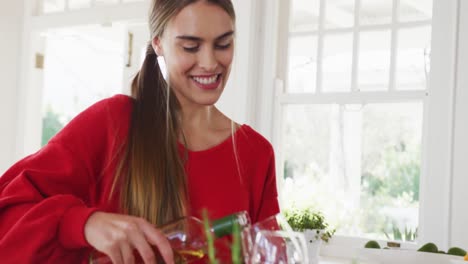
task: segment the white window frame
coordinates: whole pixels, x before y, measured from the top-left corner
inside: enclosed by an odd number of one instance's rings
[[[418,244],[429,241],[436,243],[442,248],[447,248],[451,243],[451,201],[452,181],[453,121],[454,90],[456,82],[457,29],[459,0],[452,0],[442,1],[434,0],[433,6],[430,87],[427,91],[424,113],[423,144],[423,154],[421,167],[420,188],[420,219]],[[305,95],[283,95],[283,77],[285,61],[286,46],[284,42],[288,42],[288,20],[283,19],[288,17],[288,1],[282,0],[262,0],[262,8],[258,11],[259,23],[268,26],[260,27],[259,32],[262,36],[263,52],[258,56],[256,65],[263,65],[263,69],[257,83],[252,84],[260,88],[256,96],[255,119],[255,126],[272,141],[276,151],[277,157],[278,186],[282,185],[280,135],[281,127],[280,116],[280,104],[285,102],[304,103],[312,103],[316,100],[327,103],[342,101],[339,94],[328,94],[313,98]],[[365,239],[336,236],[333,243],[325,247],[321,254],[350,257],[356,252],[350,248],[360,247],[365,243]],[[408,92],[405,96],[421,98],[421,92]],[[379,99],[371,92],[366,92],[368,98],[374,100]],[[399,99],[396,93],[393,99]],[[348,94],[346,102],[350,99]]]
[[[465,227],[468,222],[468,212],[466,202],[468,200],[466,188],[468,185],[468,176],[467,178],[468,164],[467,160],[468,154],[468,120],[466,116],[468,112],[468,74],[466,74],[468,67],[468,1],[459,1],[459,19],[458,23],[459,27],[457,74],[454,111],[453,158],[452,170],[453,174],[452,187],[452,194],[451,198],[452,204],[451,208],[450,237],[450,241],[455,245],[468,245],[468,229]]]

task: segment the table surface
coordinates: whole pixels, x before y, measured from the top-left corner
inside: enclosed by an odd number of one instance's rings
[[[355,260],[347,258],[330,257],[326,256],[320,256],[319,263],[317,264],[372,264],[376,262],[369,262],[361,260]]]

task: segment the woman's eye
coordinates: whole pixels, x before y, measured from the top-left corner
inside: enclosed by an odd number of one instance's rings
[[[198,46],[194,46],[192,47],[183,47],[184,50],[188,52],[195,53],[193,52],[197,52],[199,47]]]
[[[218,49],[222,49],[220,50],[227,49],[231,46],[231,43],[226,43],[228,44],[221,45],[217,44],[216,47]]]

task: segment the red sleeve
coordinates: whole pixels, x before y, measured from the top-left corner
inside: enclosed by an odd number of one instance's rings
[[[107,101],[102,101],[89,108],[74,119],[56,136],[44,147],[36,153],[23,159],[10,168],[0,179],[0,254],[2,263],[78,263],[86,257],[85,253],[89,246],[84,237],[84,226],[89,216],[97,210],[91,201],[96,194],[96,180],[102,171],[110,151],[110,144],[116,136],[111,134],[118,133],[111,127],[109,118],[114,118],[114,115],[109,115],[109,106]]]
[[[257,212],[256,216],[256,223],[275,214],[279,213],[279,209],[277,187],[276,182],[275,161],[273,149],[270,144],[269,151],[269,157],[265,180],[263,186],[262,194],[260,200],[260,205]]]

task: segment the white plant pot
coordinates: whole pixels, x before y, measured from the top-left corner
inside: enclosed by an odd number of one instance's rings
[[[320,238],[321,233],[324,231],[315,229],[313,230],[305,230],[304,232],[305,240],[306,238],[307,247],[309,262],[311,264],[318,264],[319,262],[320,246],[321,248],[322,241]]]

